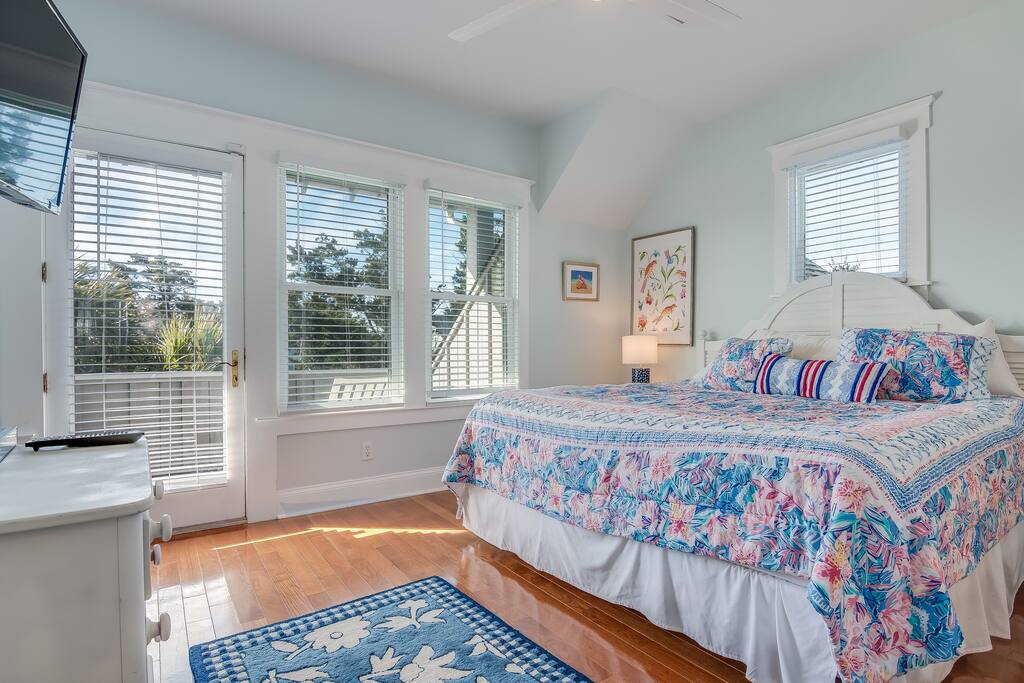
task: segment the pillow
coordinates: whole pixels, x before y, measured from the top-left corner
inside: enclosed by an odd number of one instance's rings
[[[995,341],[987,338],[952,333],[874,328],[844,329],[839,350],[839,360],[855,362],[873,361],[889,363],[897,372],[888,374],[881,384],[881,398],[896,400],[948,403],[987,398],[991,396],[987,383],[989,365],[996,347]]]
[[[809,359],[836,359],[840,338],[831,336],[801,335],[787,335],[786,337],[793,342],[793,350],[787,355],[792,358]],[[771,330],[760,329],[754,332],[752,338],[763,338],[774,335]],[[775,335],[780,334],[775,331]]]
[[[765,356],[773,353],[784,354],[792,350],[792,341],[783,338],[747,339],[732,337],[723,343],[716,358],[706,372],[703,382],[705,388],[746,392],[752,391],[754,381],[759,365]]]
[[[992,395],[1003,395],[1024,397],[1024,391],[1013,375],[1007,360],[1004,354],[993,322],[989,319],[973,327],[973,332],[975,336],[993,339],[996,343],[996,348],[989,368],[988,387]]]
[[[874,362],[850,363],[826,360],[788,358],[779,354],[771,354],[763,358],[755,379],[753,393],[797,396],[846,402],[871,403],[875,401],[879,386],[883,379],[892,369],[885,363]]]

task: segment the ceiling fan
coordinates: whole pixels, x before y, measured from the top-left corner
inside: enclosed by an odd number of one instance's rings
[[[679,25],[694,22],[709,22],[724,26],[729,26],[740,21],[741,17],[710,0],[625,0],[631,4]],[[484,34],[509,22],[519,15],[553,3],[559,0],[514,0],[485,15],[456,29],[449,34],[450,38],[458,42],[465,42]]]

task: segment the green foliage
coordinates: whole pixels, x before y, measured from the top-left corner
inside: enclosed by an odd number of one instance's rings
[[[164,258],[135,254],[126,263],[108,261],[101,269],[96,263],[78,263],[73,278],[75,373],[153,372],[157,371],[214,369],[221,357],[222,335],[219,304],[199,300],[195,295],[196,281],[191,272],[178,263]]]
[[[847,257],[843,257],[842,261],[840,261],[835,258],[830,259],[827,269],[830,272],[858,272],[860,268],[860,263],[851,263]]]
[[[199,307],[193,317],[187,317],[182,314],[174,314],[169,318],[163,320],[157,337],[157,343],[165,370],[176,371],[205,371],[217,369],[222,341],[222,325],[217,313],[205,307]]]
[[[368,293],[346,294],[312,291],[290,291],[288,295],[288,364],[291,371],[334,369],[372,369],[386,367],[391,349],[391,323],[388,297]],[[320,233],[312,247],[303,248],[297,244],[287,246],[288,280],[298,283],[371,289],[388,289],[390,280],[387,234],[380,230],[365,229],[357,232],[355,249],[352,253],[336,239]]]

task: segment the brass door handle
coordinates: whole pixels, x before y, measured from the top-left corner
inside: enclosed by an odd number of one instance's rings
[[[239,354],[238,350],[232,350],[231,355],[231,361],[222,361],[217,364],[221,366],[227,366],[231,368],[231,387],[239,387]]]

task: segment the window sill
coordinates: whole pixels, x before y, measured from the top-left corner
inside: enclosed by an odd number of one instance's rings
[[[261,428],[268,428],[278,436],[321,432],[346,430],[464,420],[476,399],[468,400],[461,397],[455,401],[432,402],[428,405],[419,407],[394,406],[341,410],[307,411],[281,414],[275,417],[254,418]]]
[[[490,395],[491,392],[487,393],[465,396],[460,396],[433,398],[427,398],[427,406],[457,406],[461,405],[468,406],[472,406],[478,401]]]

